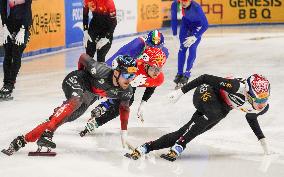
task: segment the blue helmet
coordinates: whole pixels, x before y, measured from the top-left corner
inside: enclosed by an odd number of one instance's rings
[[[160,48],[163,47],[164,43],[164,37],[162,33],[157,30],[152,30],[154,31],[150,31],[147,36],[146,41],[145,41],[148,46],[152,47],[156,47]]]

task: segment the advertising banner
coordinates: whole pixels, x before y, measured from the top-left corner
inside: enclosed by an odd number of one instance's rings
[[[163,15],[161,5],[162,7],[162,1],[160,0],[138,0],[138,17],[137,32],[143,32],[149,30],[162,28],[163,20],[164,16]]]
[[[238,24],[269,23],[284,23],[284,0],[213,0],[194,0],[201,5],[208,19],[210,25],[218,24],[222,25],[223,24]],[[170,18],[171,14],[170,13],[170,5],[172,2],[172,0],[162,0],[163,5],[160,7],[164,7],[164,22],[164,26],[169,26]]]
[[[65,20],[64,1],[52,0],[36,0],[38,1],[33,1],[32,6],[32,25],[30,31],[31,33],[30,40],[25,51],[26,52],[34,51],[59,47],[65,46]]]
[[[115,5],[117,10],[117,21],[118,23],[115,30],[114,35],[114,36],[125,35],[129,34],[136,33],[137,25],[137,0],[114,0]]]
[[[82,45],[83,35],[83,4],[82,0],[66,0],[65,3],[65,7],[66,31],[66,47],[70,47],[75,46]]]

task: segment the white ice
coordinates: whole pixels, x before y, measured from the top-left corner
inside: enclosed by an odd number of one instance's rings
[[[160,153],[166,153],[167,149],[157,151],[138,161],[132,161],[122,156],[126,152],[121,148],[120,137],[120,121],[116,119],[99,128],[95,134],[81,138],[78,134],[84,127],[86,121],[90,116],[91,108],[80,118],[73,122],[65,124],[56,131],[54,140],[57,144],[56,152],[59,154],[55,157],[30,157],[26,154],[31,151],[35,151],[37,147],[35,143],[31,143],[10,157],[0,153],[0,177],[50,177],[73,177],[108,176],[123,177],[127,176],[146,177],[154,176],[173,177],[189,176],[200,177],[238,177],[243,176],[266,177],[284,177],[284,118],[281,110],[284,103],[284,97],[282,92],[284,87],[284,25],[277,26],[230,27],[222,28],[211,28],[206,32],[198,49],[198,55],[193,70],[193,78],[205,73],[223,76],[231,75],[245,77],[253,73],[260,73],[267,76],[271,83],[270,111],[259,118],[262,129],[267,139],[269,147],[276,155],[264,156],[260,145],[246,121],[243,112],[233,111],[214,128],[190,142],[180,158],[174,162],[169,162],[159,158]],[[16,136],[26,133],[53,113],[53,109],[61,104],[65,99],[61,86],[61,82],[67,73],[75,69],[78,58],[84,50],[80,47],[53,54],[30,58],[22,63],[22,67],[18,77],[13,101],[0,103],[0,148],[7,148],[9,144]],[[129,140],[135,147],[147,141],[154,140],[164,134],[177,129],[189,121],[194,110],[192,103],[193,90],[187,94],[175,105],[167,103],[166,95],[174,88],[173,79],[177,70],[177,55],[178,45],[171,38],[170,30],[165,30],[166,45],[169,49],[170,55],[164,70],[166,79],[164,84],[158,88],[146,106],[145,121],[143,125],[136,119],[136,114],[144,89],[138,89],[132,109],[129,124]],[[118,48],[135,37],[115,40],[108,56],[112,55]],[[1,68],[0,80],[3,80],[3,72]]]

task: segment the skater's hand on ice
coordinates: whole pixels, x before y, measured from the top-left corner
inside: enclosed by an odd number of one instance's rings
[[[170,103],[176,103],[180,98],[180,97],[184,95],[184,94],[181,89],[179,89],[174,91],[173,91],[168,95],[168,99]]]
[[[83,35],[84,35],[83,38],[83,43],[85,48],[87,48],[87,45],[88,41],[92,42],[92,40],[88,32],[88,30],[84,30]]]
[[[188,48],[193,44],[196,42],[197,38],[194,36],[190,36],[186,38],[186,39],[183,43],[184,47]]]
[[[270,155],[275,154],[277,153],[268,148],[267,141],[266,143],[266,138],[263,138],[259,140],[260,143],[263,149],[265,155]]]
[[[137,114],[138,118],[138,120],[139,118],[142,124],[144,121],[143,113],[145,108],[145,104],[146,102],[142,100],[139,106]]]
[[[127,144],[127,130],[121,130],[121,139],[122,147],[125,148],[127,147],[126,142]]]
[[[110,42],[108,38],[104,37],[105,38],[101,38],[97,43],[96,48],[98,51],[100,49],[108,43]]]
[[[17,35],[16,34],[15,41],[16,45],[20,45],[19,46],[23,44],[24,44],[25,33],[25,29],[23,25],[20,29],[20,30]]]
[[[11,37],[11,35],[6,25],[4,23],[4,25],[1,32],[3,32],[3,37],[1,42],[4,44],[6,44],[8,41],[8,37],[12,38]]]

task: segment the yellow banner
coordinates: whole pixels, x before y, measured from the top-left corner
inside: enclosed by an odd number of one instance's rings
[[[33,16],[31,30],[30,28],[31,35],[30,40],[25,51],[26,52],[34,51],[42,49],[58,47],[65,46],[65,18],[64,1],[54,0],[37,0],[32,2],[32,14]]]
[[[207,17],[210,24],[235,24],[256,23],[284,23],[284,0],[213,0],[196,0],[202,7]]]
[[[157,29],[162,27],[163,19],[162,9],[161,7],[162,3],[161,0],[138,0],[138,17],[137,28],[137,32],[143,32],[148,30]]]

